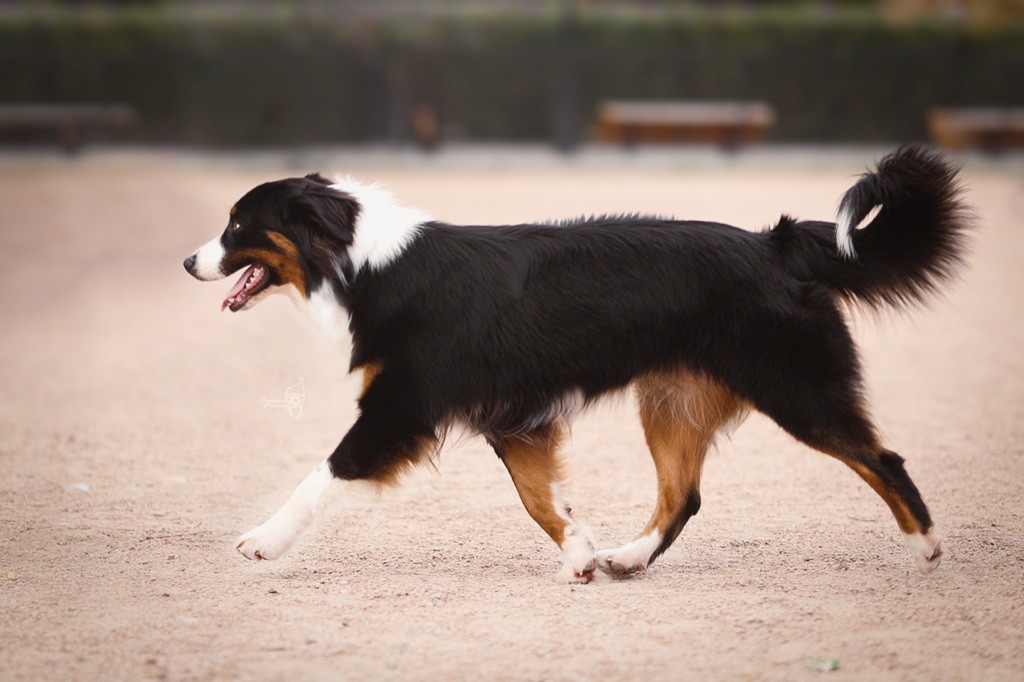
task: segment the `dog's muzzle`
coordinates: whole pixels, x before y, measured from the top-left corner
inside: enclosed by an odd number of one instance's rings
[[[193,254],[184,260],[183,264],[187,272],[198,279],[205,281],[219,280],[227,275],[220,268],[225,255],[225,250],[220,238],[216,238],[201,247]]]

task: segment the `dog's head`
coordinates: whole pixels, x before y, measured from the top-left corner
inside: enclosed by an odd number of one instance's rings
[[[343,283],[353,270],[348,248],[353,244],[356,220],[361,206],[353,196],[318,174],[310,174],[305,177],[280,180],[259,185],[243,196],[230,210],[227,226],[222,234],[201,247],[184,261],[185,269],[199,280],[217,280],[244,269],[240,278],[227,294],[221,306],[234,312],[249,309],[272,292],[291,285],[300,296],[307,297],[326,281]]]

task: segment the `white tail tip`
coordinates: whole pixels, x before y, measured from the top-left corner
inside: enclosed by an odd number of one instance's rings
[[[853,218],[848,208],[844,207],[840,209],[837,217],[836,232],[837,251],[844,257],[848,259],[854,259],[856,256],[852,240]]]

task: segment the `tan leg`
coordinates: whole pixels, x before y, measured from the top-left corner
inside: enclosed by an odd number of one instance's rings
[[[903,458],[882,445],[861,398],[851,390],[829,405],[823,404],[817,414],[817,422],[796,427],[790,422],[787,430],[799,440],[813,448],[836,458],[848,466],[878,494],[890,509],[921,572],[928,574],[940,564],[943,554],[941,538],[934,526],[928,509],[919,491],[905,469]],[[773,415],[769,415],[779,423],[784,423]]]
[[[570,581],[587,583],[593,579],[595,569],[593,544],[585,528],[574,520],[571,509],[561,495],[561,484],[564,478],[561,464],[557,450],[563,438],[564,426],[553,424],[524,435],[503,439],[495,443],[495,449],[508,470],[524,505],[530,515],[563,551],[565,562],[560,577]]]
[[[673,374],[648,375],[635,383],[639,408],[647,444],[654,460],[658,482],[658,495],[655,509],[648,524],[633,541],[616,549],[597,552],[598,567],[614,575],[623,575],[643,570],[672,544],[689,518],[698,512],[700,505],[699,484],[705,455],[719,428],[734,418],[742,409],[741,401],[731,392],[710,380],[681,372]]]
[[[878,493],[890,509],[904,535],[904,539],[922,573],[927,574],[937,568],[943,555],[941,537],[934,527],[927,509],[916,487],[905,471],[902,457],[880,448],[877,453],[860,459],[853,459],[831,453],[849,466]]]

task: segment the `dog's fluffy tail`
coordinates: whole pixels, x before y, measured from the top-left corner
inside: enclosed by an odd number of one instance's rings
[[[964,260],[967,233],[972,223],[971,211],[964,204],[956,170],[941,153],[916,146],[905,146],[882,158],[875,172],[865,173],[840,201],[837,224],[818,222],[797,222],[785,217],[770,234],[796,273],[823,283],[847,301],[875,308],[887,305],[899,308],[926,301],[939,285],[953,277]],[[855,229],[877,206],[879,212],[865,227]]]

